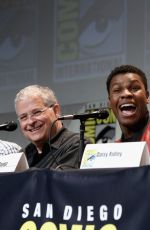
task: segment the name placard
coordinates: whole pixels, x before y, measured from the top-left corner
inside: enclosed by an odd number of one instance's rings
[[[29,168],[27,160],[25,154],[22,152],[18,153],[16,153],[5,155],[0,155],[0,172],[8,172],[21,171],[25,170]]]
[[[127,142],[123,143],[115,143],[95,144],[87,144],[84,151],[82,159],[80,168],[82,169],[91,168],[107,168],[105,169],[112,168],[119,168],[136,167],[144,165],[148,165],[150,164],[149,153],[148,147],[146,142]]]

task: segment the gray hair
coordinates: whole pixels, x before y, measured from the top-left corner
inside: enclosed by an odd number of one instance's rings
[[[42,98],[44,103],[46,106],[50,106],[50,105],[58,102],[56,97],[53,91],[49,88],[44,86],[36,85],[31,85],[29,86],[28,86],[20,90],[17,94],[15,98],[15,110],[16,108],[17,102],[19,102],[19,101],[24,99],[26,97],[34,96],[38,96]]]

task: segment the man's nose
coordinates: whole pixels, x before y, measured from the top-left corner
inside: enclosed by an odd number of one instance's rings
[[[124,89],[121,94],[121,97],[132,97],[133,96],[132,92],[128,89]]]
[[[29,123],[33,123],[35,120],[34,116],[31,115],[33,114],[28,114],[27,121]]]

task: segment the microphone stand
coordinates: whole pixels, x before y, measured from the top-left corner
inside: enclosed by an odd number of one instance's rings
[[[80,119],[80,137],[79,152],[79,167],[81,162],[81,161],[85,146],[84,139],[85,125],[85,120],[87,119]]]

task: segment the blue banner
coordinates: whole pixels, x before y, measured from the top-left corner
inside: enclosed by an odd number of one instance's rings
[[[137,168],[127,169],[112,171],[106,171],[99,169],[64,171],[58,171],[45,169],[43,170],[34,169],[16,173],[0,173],[0,229],[7,230],[92,230],[150,230],[150,218],[149,214],[150,210],[150,166],[145,166]]]

